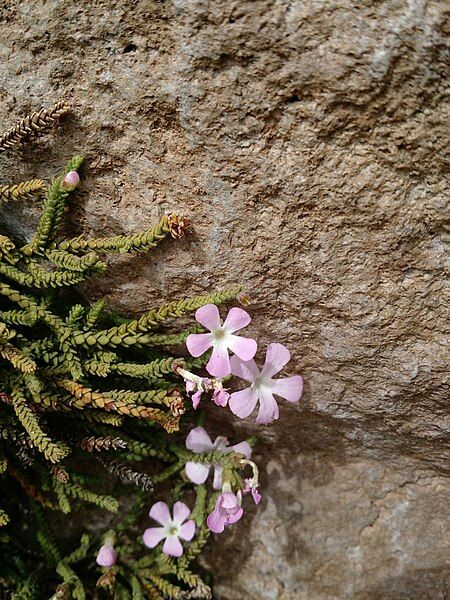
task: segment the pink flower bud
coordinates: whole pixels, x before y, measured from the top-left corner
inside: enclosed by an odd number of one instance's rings
[[[78,171],[73,170],[73,171],[68,172],[63,179],[61,183],[61,188],[66,191],[71,191],[75,189],[78,185],[80,181],[80,178],[77,172]]]
[[[110,567],[114,565],[116,561],[117,555],[115,551],[113,546],[109,544],[105,544],[101,546],[96,559],[97,564],[104,567]]]

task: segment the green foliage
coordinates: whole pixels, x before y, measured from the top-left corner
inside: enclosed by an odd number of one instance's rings
[[[32,239],[26,244],[3,231],[0,240],[0,595],[10,589],[16,600],[51,598],[55,599],[94,597],[96,588],[110,590],[118,598],[209,598],[210,590],[189,568],[206,542],[209,533],[204,524],[208,503],[205,487],[198,487],[194,515],[200,531],[180,560],[169,560],[156,550],[150,552],[143,547],[138,520],[151,501],[149,493],[158,482],[170,480],[175,500],[186,485],[182,474],[185,462],[194,457],[172,438],[185,411],[184,386],[174,371],[174,366],[202,365],[202,360],[183,360],[181,346],[190,332],[201,330],[182,319],[209,302],[219,304],[235,299],[239,288],[183,299],[150,310],[138,319],[122,319],[108,313],[102,300],[90,306],[76,300],[79,296],[71,287],[105,270],[104,253],[134,253],[150,250],[167,237],[180,238],[188,221],[175,215],[164,215],[155,226],[142,233],[92,239],[81,236],[65,240],[60,232],[64,213],[72,192],[62,183],[67,172],[80,169],[84,158],[76,155],[46,188],[40,221]],[[50,524],[55,511],[61,523],[81,502],[100,511],[117,513],[124,490],[119,483],[127,484],[127,494],[135,496],[135,505],[124,518],[111,517],[119,558],[116,567],[102,571],[94,562],[101,541],[83,534],[79,545],[65,557]],[[0,138],[0,151],[6,150],[36,133],[44,133],[68,108],[63,102],[24,119]],[[0,188],[0,202],[44,190],[43,180],[34,180]],[[204,462],[213,459],[230,471],[237,466],[231,454],[214,453],[194,458]],[[181,331],[162,329],[181,317]]]

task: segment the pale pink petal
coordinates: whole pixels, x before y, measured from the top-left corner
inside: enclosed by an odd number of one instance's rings
[[[192,404],[194,409],[198,409],[197,408],[200,402],[202,394],[202,391],[197,391],[197,392],[193,394],[191,398],[192,400]]]
[[[195,389],[196,385],[191,381],[187,380],[185,385],[186,387],[186,392],[189,393],[190,393]]]
[[[228,523],[231,524],[235,523],[235,522],[239,521],[243,514],[243,510],[242,507],[239,507],[233,514],[229,514],[228,517]]]
[[[143,535],[143,539],[144,543],[147,547],[152,548],[156,547],[158,543],[162,541],[166,536],[166,531],[164,527],[158,527],[154,528],[150,528],[146,529]]]
[[[234,452],[242,454],[248,459],[251,457],[252,451],[252,450],[249,444],[245,441],[242,442],[237,444],[233,446],[231,446],[226,450],[229,451]]]
[[[260,494],[256,488],[253,488],[251,491],[253,499],[255,504],[259,504],[262,498],[261,494]]]
[[[175,524],[181,525],[187,518],[191,512],[188,506],[181,501],[177,501],[173,507],[173,520]]]
[[[160,501],[153,505],[148,515],[162,525],[166,525],[167,523],[171,521],[171,517],[169,509],[166,503]]]
[[[230,335],[227,339],[227,344],[229,349],[237,355],[241,360],[246,361],[250,361],[255,356],[257,349],[257,344],[254,339]]]
[[[179,533],[179,537],[185,541],[189,541],[194,537],[195,533],[195,523],[193,520],[189,520],[184,523],[180,528]]]
[[[221,489],[222,487],[222,478],[223,468],[220,466],[214,466],[214,471],[213,488],[216,489]]]
[[[213,349],[210,359],[206,366],[207,371],[214,377],[223,377],[229,375],[231,371],[230,362],[229,356],[227,348],[222,345],[215,345]]]
[[[279,418],[279,410],[278,405],[271,392],[269,391],[261,391],[259,395],[260,407],[255,422],[259,424],[267,424]]]
[[[272,393],[281,397],[290,402],[298,402],[302,394],[303,386],[303,380],[301,376],[297,375],[288,378],[284,378],[273,381],[272,390],[271,388]]]
[[[216,390],[213,395],[213,399],[216,405],[221,406],[223,407],[227,405],[230,395],[227,391],[223,390]]]
[[[230,360],[232,374],[241,378],[249,382],[253,383],[256,378],[261,374],[255,362],[252,360],[244,362],[240,358],[235,355],[233,355]]]
[[[195,316],[196,320],[203,326],[211,331],[221,328],[221,321],[219,311],[217,306],[213,304],[209,304],[200,308],[196,311]]]
[[[231,394],[229,402],[229,406],[231,410],[234,414],[240,418],[246,418],[251,414],[255,407],[258,399],[257,395],[253,393],[251,387],[246,388],[246,389],[235,392]]]
[[[261,373],[264,377],[271,377],[280,371],[290,360],[290,352],[285,346],[279,343],[272,343],[267,346],[267,349],[265,363]]]
[[[191,334],[187,337],[186,341],[186,345],[189,352],[193,357],[198,357],[205,353],[212,345],[212,336],[209,332],[204,334]]]
[[[216,509],[207,517],[207,525],[210,530],[215,533],[220,533],[224,531],[225,525],[225,520],[220,511]]]
[[[186,439],[186,447],[194,452],[199,453],[207,452],[213,449],[213,443],[207,433],[203,427],[196,427],[191,430]]]
[[[198,485],[203,484],[206,480],[209,474],[210,466],[205,465],[189,461],[185,466],[185,470],[188,477],[192,482]]]
[[[178,537],[174,536],[168,536],[163,546],[163,552],[167,555],[176,557],[180,557],[183,553],[183,549]]]
[[[230,309],[223,325],[229,333],[233,333],[247,326],[251,322],[251,318],[249,314],[244,310],[238,307],[234,307]]]
[[[228,510],[231,509],[236,508],[238,505],[238,500],[236,495],[232,492],[223,492],[219,498],[220,506]]]

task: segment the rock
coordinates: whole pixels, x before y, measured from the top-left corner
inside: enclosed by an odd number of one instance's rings
[[[113,269],[84,288],[90,299],[105,296],[113,307],[135,315],[168,299],[243,282],[253,299],[251,330],[261,342],[282,341],[293,351],[290,372],[302,372],[307,387],[299,407],[283,406],[280,421],[265,429],[232,420],[227,412],[215,410],[211,430],[233,432],[237,440],[249,432],[258,433],[264,499],[258,509],[249,508],[245,520],[212,542],[203,563],[214,570],[216,597],[225,600],[444,599],[447,593],[445,520],[448,503],[448,436],[446,327],[445,240],[448,105],[444,104],[448,3],[435,0],[338,1],[258,0],[247,2],[201,0],[162,2],[48,0],[44,3],[1,4],[0,91],[3,130],[18,117],[64,96],[77,108],[53,137],[46,137],[22,152],[22,163],[9,156],[1,158],[0,172],[7,181],[52,174],[74,153],[86,152],[84,179],[68,224],[71,233],[125,233],[148,227],[166,209],[186,213],[193,222],[193,235],[141,258],[117,258]],[[3,210],[3,219],[24,235],[31,230],[38,212],[19,205]]]

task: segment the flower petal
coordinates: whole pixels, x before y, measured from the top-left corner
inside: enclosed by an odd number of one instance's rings
[[[206,368],[209,373],[215,377],[223,377],[229,375],[231,371],[230,362],[228,351],[224,345],[220,344],[221,345],[215,345],[208,363],[207,362]]]
[[[254,409],[258,400],[258,396],[254,394],[252,389],[253,388],[249,387],[245,389],[235,392],[231,394],[229,402],[229,406],[231,410],[234,414],[240,418],[245,418],[249,416]]]
[[[255,504],[259,504],[262,498],[262,497],[257,488],[252,488],[251,492]]]
[[[214,466],[214,471],[213,488],[216,489],[221,489],[223,484],[222,479],[223,468],[221,466],[217,465],[218,466]]]
[[[167,555],[176,557],[180,557],[183,553],[183,548],[177,536],[168,536],[163,546],[163,552]]]
[[[274,380],[271,391],[275,394],[281,397],[290,402],[298,402],[302,394],[303,386],[303,380],[301,376],[297,375],[291,377]]]
[[[197,391],[197,392],[193,394],[191,398],[193,407],[196,410],[200,402],[202,394],[202,391]]]
[[[194,452],[199,453],[207,452],[213,449],[213,443],[210,438],[206,431],[203,427],[196,427],[191,430],[186,439],[186,447]]]
[[[252,359],[255,355],[257,350],[257,343],[254,339],[230,335],[227,339],[227,344],[229,349],[237,355],[240,359],[244,361],[248,361]]]
[[[209,474],[210,466],[190,461],[186,463],[185,468],[186,474],[190,480],[198,485],[203,484],[206,480]]]
[[[261,373],[265,377],[271,377],[280,371],[290,360],[290,352],[283,344],[277,343],[270,343],[267,347],[265,363]]]
[[[230,310],[225,320],[223,325],[229,333],[233,333],[247,326],[251,322],[251,318],[249,314],[244,310],[238,307],[234,307],[230,309]]]
[[[227,391],[223,390],[215,390],[213,394],[213,401],[214,401],[216,405],[221,406],[223,407],[227,405],[230,395]]]
[[[209,304],[200,308],[196,311],[195,316],[196,320],[203,326],[211,331],[221,328],[221,321],[219,311],[217,306],[213,304]]]
[[[262,390],[259,397],[260,405],[259,411],[257,416],[255,422],[259,424],[267,424],[279,418],[279,410],[278,405],[271,392],[272,391],[264,391]]]
[[[212,345],[212,337],[210,333],[203,334],[191,334],[187,337],[186,341],[186,345],[189,352],[193,357],[198,357],[205,353]]]
[[[224,531],[226,518],[224,518],[219,510],[215,509],[207,518],[207,525],[210,530],[215,533],[220,533]]]
[[[190,514],[191,511],[187,505],[180,501],[177,501],[173,507],[173,520],[175,524],[181,525],[187,518]]]
[[[227,451],[235,452],[243,454],[248,460],[251,456],[252,452],[252,450],[248,442],[244,441],[228,448]]]
[[[261,374],[256,364],[253,360],[247,361],[243,361],[235,355],[233,355],[230,360],[232,374],[241,378],[249,382],[253,383],[256,378]]]
[[[179,533],[179,537],[185,541],[189,541],[194,537],[195,533],[195,523],[193,520],[189,520],[184,523],[180,528]]]
[[[231,514],[228,515],[228,524],[232,524],[238,521],[239,521],[243,514],[243,510],[242,507],[239,507],[236,511]]]
[[[225,509],[228,510],[237,508],[239,505],[237,497],[233,492],[224,492],[219,496],[218,503],[219,505]]]
[[[171,517],[168,505],[164,502],[161,501],[154,504],[150,509],[149,516],[155,520],[162,525],[165,525],[171,521]]]
[[[163,527],[158,527],[154,528],[150,528],[146,529],[143,535],[143,539],[144,543],[147,547],[152,548],[156,547],[158,543],[160,543],[166,536],[166,529]]]

